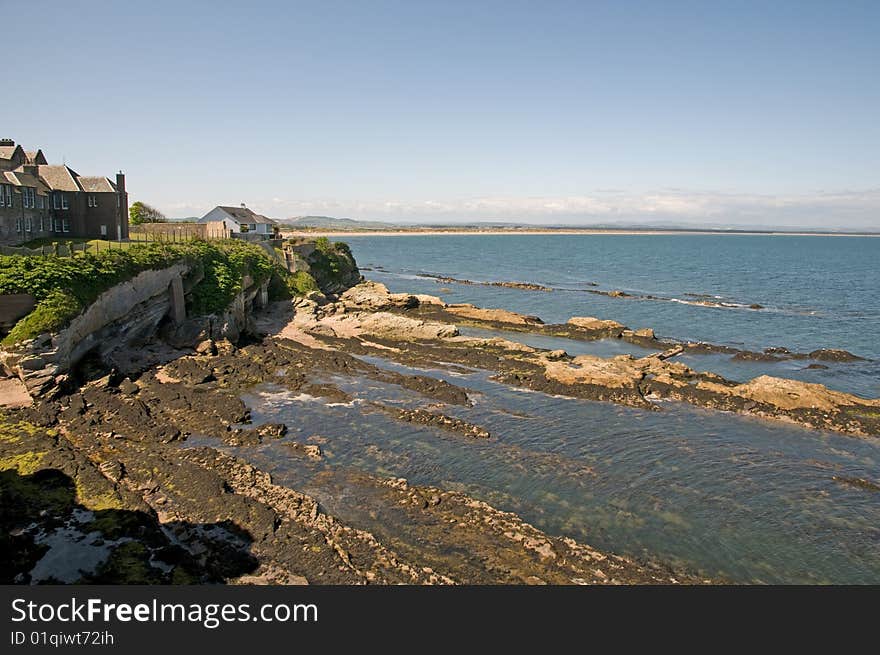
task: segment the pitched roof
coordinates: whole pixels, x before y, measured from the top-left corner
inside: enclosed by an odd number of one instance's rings
[[[39,193],[44,195],[48,190],[45,184],[36,176],[23,170],[21,166],[14,171],[9,171],[4,174],[7,180],[11,183],[17,186],[30,187],[36,188]]]
[[[100,176],[78,176],[78,181],[84,192],[94,193],[115,192],[116,188],[115,184],[111,182],[108,178]]]
[[[49,164],[47,160],[41,149],[36,150],[38,151],[25,151],[27,163],[32,164],[39,164],[44,165]]]
[[[61,191],[82,191],[76,180],[78,174],[74,171],[65,165],[39,165],[38,169],[40,177],[50,189]]]
[[[8,160],[12,158],[16,150],[21,147],[17,145],[2,145],[0,148],[0,158]]]
[[[269,224],[273,224],[277,221],[255,213],[251,209],[244,207],[218,206],[218,208],[222,210],[230,216],[236,223],[253,224],[262,223]]]

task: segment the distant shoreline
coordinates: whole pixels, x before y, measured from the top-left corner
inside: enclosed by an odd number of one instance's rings
[[[353,231],[325,229],[281,229],[282,236],[347,237],[372,236],[480,236],[503,235],[714,235],[737,236],[793,236],[880,237],[880,233],[864,232],[860,233],[820,232],[803,231],[799,232],[773,231],[694,230],[610,229],[584,228],[560,229],[441,229],[391,230],[361,230]]]

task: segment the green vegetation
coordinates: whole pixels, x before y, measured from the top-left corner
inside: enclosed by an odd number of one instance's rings
[[[224,310],[240,290],[243,276],[248,274],[259,284],[275,274],[283,277],[287,275],[260,246],[237,240],[200,241],[172,244],[129,244],[130,247],[68,257],[0,256],[0,294],[26,293],[34,296],[38,302],[35,310],[18,322],[2,343],[11,344],[61,328],[97,298],[105,290],[146,270],[162,268],[181,261],[191,262],[204,277],[189,296],[190,310],[192,314],[206,314]]]
[[[345,289],[359,274],[348,246],[340,242],[334,243],[320,237],[307,261],[312,272],[301,271],[291,274],[282,266],[280,257],[274,257],[258,245],[239,240],[204,241],[196,240],[177,243],[136,242],[114,243],[112,248],[68,256],[0,256],[0,295],[22,293],[33,295],[37,302],[35,309],[19,321],[0,343],[9,345],[63,328],[106,290],[147,270],[164,268],[178,262],[189,262],[200,281],[188,295],[188,314],[201,315],[223,311],[241,290],[243,277],[248,275],[258,284],[270,279],[269,298],[274,300]]]
[[[296,296],[307,296],[312,293],[322,293],[315,279],[307,271],[298,271],[292,274],[285,271],[280,274],[273,277],[270,283],[269,290],[269,294],[270,300],[274,300],[287,299]]]
[[[167,222],[167,218],[160,211],[149,205],[138,200],[129,207],[130,224],[135,225],[139,225],[145,223],[162,223]]]
[[[321,287],[331,287],[343,284],[359,274],[349,247],[345,242],[332,242],[325,237],[320,237],[315,240],[316,251],[309,257],[309,263],[315,278]]]

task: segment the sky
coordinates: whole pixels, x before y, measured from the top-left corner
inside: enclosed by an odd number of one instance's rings
[[[263,2],[65,2],[0,0],[0,15],[9,20],[10,45],[0,108],[0,133],[84,175],[126,173],[130,198],[154,205],[171,217],[201,215],[215,205],[243,203],[275,219],[307,214],[407,222],[503,221],[563,224],[628,223],[880,228],[880,2],[687,2],[445,1]]]

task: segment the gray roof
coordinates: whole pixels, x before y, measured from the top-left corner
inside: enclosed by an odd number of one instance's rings
[[[44,165],[49,164],[41,150],[38,149],[37,151],[25,151],[26,161],[30,164],[40,164]]]
[[[4,175],[9,182],[17,186],[30,187],[35,188],[40,195],[45,195],[48,189],[44,183],[36,176],[23,171],[22,166],[14,171],[6,172]]]
[[[276,224],[274,220],[256,213],[249,208],[243,207],[217,206],[226,213],[238,224],[255,224],[259,223],[270,224]]]
[[[4,145],[5,146],[0,146],[0,158],[5,159],[11,159],[13,156],[16,150],[21,147],[17,145],[8,146]]]
[[[116,192],[116,188],[115,184],[111,182],[108,178],[99,176],[81,176],[77,178],[80,185],[85,192],[94,193]]]
[[[40,165],[38,169],[40,177],[50,189],[60,191],[82,191],[76,180],[78,174],[74,171],[65,165]]]

